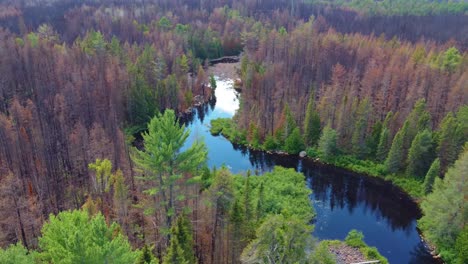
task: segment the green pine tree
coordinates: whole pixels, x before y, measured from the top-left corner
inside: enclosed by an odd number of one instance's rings
[[[398,131],[394,138],[386,160],[385,161],[385,167],[388,173],[395,173],[401,170],[404,166],[403,162],[405,157],[403,151],[403,139],[408,127],[408,122],[405,122],[404,126]]]
[[[48,222],[44,224],[41,231],[42,235],[39,239],[39,246],[41,250],[40,257],[47,263],[112,263],[121,264],[134,263],[138,257],[138,252],[133,252],[131,246],[127,239],[120,232],[120,227],[115,223],[108,226],[104,218],[100,213],[91,218],[86,211],[76,211],[63,211],[56,216],[50,215]]]
[[[460,129],[459,124],[451,111],[442,121],[438,133],[438,145],[437,150],[438,156],[440,160],[441,166],[441,173],[445,172],[450,165],[456,160],[459,153],[463,144],[462,140],[463,136]]]
[[[409,176],[423,177],[427,172],[433,160],[433,148],[432,135],[429,130],[425,130],[418,133],[414,139],[408,154],[406,174]]]
[[[433,191],[432,190],[435,179],[440,175],[440,161],[437,157],[437,159],[435,159],[425,177],[423,185],[425,194],[428,194]]]
[[[174,207],[176,199],[180,200],[184,198],[183,194],[178,187],[188,176],[201,169],[205,165],[207,157],[207,151],[204,142],[200,141],[196,141],[192,146],[184,151],[180,151],[189,135],[189,131],[183,126],[179,125],[173,110],[166,110],[163,116],[159,114],[152,119],[148,126],[148,131],[142,134],[144,141],[144,150],[134,149],[133,160],[139,168],[144,169],[145,175],[139,179],[146,182],[144,193],[156,198],[154,204],[146,209],[152,213],[161,212],[165,218],[166,230],[169,230],[173,223],[174,216],[179,208]]]
[[[320,117],[318,113],[315,109],[314,103],[315,99],[314,97],[314,93],[311,93],[307,107],[306,115],[304,121],[304,141],[307,146],[314,146],[317,144],[320,137],[320,132],[321,126],[320,121]]]
[[[457,257],[455,263],[458,264],[464,264],[468,263],[468,225],[465,224],[464,228],[463,229],[458,236],[455,245],[455,253]]]
[[[305,148],[303,140],[300,134],[299,128],[297,126],[292,132],[286,139],[284,148],[286,152],[290,153],[291,154],[297,154]]]
[[[330,127],[332,126],[328,125],[323,129],[318,145],[318,150],[324,159],[329,159],[333,157],[336,153],[337,149],[337,134],[335,130]]]
[[[437,246],[438,250],[442,256],[448,263],[455,262],[456,256],[455,244],[457,238],[468,221],[468,208],[466,205],[466,199],[468,192],[468,182],[466,178],[468,169],[468,149],[466,149],[455,163],[453,167],[449,168],[443,180],[439,178],[436,178],[432,192],[421,202],[421,207],[424,215],[418,222],[420,228],[427,239]]]
[[[384,127],[381,132],[379,139],[379,141],[376,154],[376,159],[379,161],[385,161],[386,157],[387,158],[389,150],[391,146],[391,141],[388,128]]]
[[[135,264],[158,264],[159,262],[152,252],[152,248],[145,244],[143,248],[140,253],[140,255],[136,261]]]

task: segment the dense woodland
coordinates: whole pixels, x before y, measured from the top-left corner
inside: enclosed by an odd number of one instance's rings
[[[258,149],[296,153],[305,149],[310,156],[363,173],[389,177],[419,199],[429,194],[421,205],[425,213],[438,215],[436,222],[423,218],[420,226],[448,263],[466,262],[467,229],[463,195],[467,193],[465,180],[467,157],[463,147],[468,137],[468,6],[467,2],[427,1],[296,1],[206,0],[103,1],[4,0],[0,5],[0,246],[16,245],[0,251],[0,263],[74,263],[81,258],[90,263],[109,261],[116,263],[265,263],[271,258],[282,263],[333,263],[324,245],[316,245],[309,235],[313,213],[303,175],[280,167],[261,177],[233,175],[225,168],[213,170],[206,167],[206,149],[200,141],[184,152],[180,150],[189,133],[175,121],[193,106],[211,98],[210,79],[206,72],[210,59],[243,53],[238,77],[242,80],[241,108],[235,117],[236,127],[229,121],[220,121],[220,129],[233,140]],[[437,211],[434,204],[455,193],[459,206],[449,203],[456,217]],[[61,239],[68,236],[68,240],[83,244],[83,248],[67,248]],[[143,150],[132,146],[135,137],[143,137]],[[356,237],[363,252],[376,255]],[[268,248],[273,246],[280,248],[273,256]],[[94,237],[96,233],[103,234],[104,241]]]

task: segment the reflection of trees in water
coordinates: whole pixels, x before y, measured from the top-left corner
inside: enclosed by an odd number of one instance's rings
[[[370,211],[377,219],[384,219],[393,230],[401,229],[408,233],[412,232],[412,225],[414,220],[420,216],[420,211],[416,204],[406,195],[389,183],[380,179],[368,178],[337,169],[309,164],[303,167],[303,172],[306,176],[311,178],[310,185],[314,192],[315,199],[329,204],[332,210],[336,207],[341,209],[346,207],[350,213],[359,206],[366,212]]]
[[[431,254],[429,253],[429,249],[427,249],[424,243],[420,242],[412,249],[410,253],[411,257],[409,264],[419,264],[434,263],[438,263],[442,264],[443,263],[439,258],[438,260],[433,258]]]
[[[346,208],[351,215],[357,208],[361,208],[365,213],[370,212],[378,220],[384,220],[393,231],[400,229],[404,231],[409,235],[413,231],[413,226],[414,220],[420,217],[420,211],[416,204],[405,194],[395,187],[390,183],[377,178],[370,178],[358,175],[339,169],[318,165],[308,160],[303,160],[300,167],[301,171],[310,179],[310,186],[313,191],[313,195],[316,199],[328,204],[332,210],[335,208]],[[261,151],[250,151],[245,147],[237,145],[233,145],[234,149],[239,151],[244,155],[248,155],[249,160],[254,168],[261,172],[269,171],[274,165],[297,169],[299,160],[297,157],[276,155],[269,154]]]

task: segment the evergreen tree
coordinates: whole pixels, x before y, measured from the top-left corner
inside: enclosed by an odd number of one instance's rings
[[[408,124],[405,131],[403,135],[403,143],[402,147],[403,151],[403,157],[406,158],[412,143],[416,135],[420,132],[426,129],[431,130],[431,118],[429,113],[426,109],[426,104],[425,99],[421,99],[416,102],[412,111],[408,116],[405,122]]]
[[[314,97],[314,93],[312,92],[310,96],[309,101],[307,106],[307,110],[306,115],[304,121],[304,141],[307,146],[314,146],[317,144],[320,137],[320,132],[321,126],[320,121],[320,117],[318,113],[315,109],[314,103],[315,99]]]
[[[407,161],[407,167],[406,174],[409,176],[423,177],[427,172],[430,166],[433,159],[433,150],[432,135],[429,130],[425,130],[418,133],[414,139],[410,148]]]
[[[386,160],[385,161],[385,167],[388,173],[395,173],[401,170],[404,166],[403,162],[404,158],[403,147],[403,139],[408,127],[408,121],[406,121],[404,125],[397,133],[394,138]]]
[[[183,199],[183,194],[179,193],[177,187],[188,173],[193,173],[202,168],[206,161],[207,155],[205,144],[201,141],[197,141],[189,148],[184,151],[181,151],[190,132],[183,126],[180,126],[173,110],[166,110],[164,114],[155,116],[148,125],[148,131],[142,134],[144,141],[144,150],[133,149],[135,153],[132,158],[139,167],[144,170],[145,176],[140,178],[147,183],[145,193],[156,197],[155,201],[161,201],[152,205],[154,206],[146,209],[155,213],[162,210],[163,215],[166,219],[165,224],[165,228],[169,229],[173,222],[173,217],[180,208],[176,208],[176,198],[179,200]]]
[[[297,126],[296,122],[292,113],[290,109],[288,104],[285,104],[283,113],[286,119],[285,126],[284,124],[284,129],[283,140],[286,140],[289,136],[294,130]]]
[[[240,255],[242,246],[241,243],[242,238],[245,233],[245,230],[243,230],[244,226],[244,215],[240,204],[238,200],[236,199],[233,204],[232,207],[230,214],[230,222],[232,226],[232,254],[231,259],[232,257],[232,262],[234,263],[238,262],[238,256]]]
[[[438,145],[437,150],[438,156],[440,160],[441,166],[441,173],[445,172],[449,165],[451,165],[456,159],[463,143],[461,139],[463,138],[459,125],[454,115],[450,111],[440,124],[440,127],[438,133]]]
[[[299,128],[297,126],[292,132],[286,139],[285,144],[285,148],[284,146],[285,151],[291,154],[297,154],[305,148],[303,140],[300,134]]]
[[[366,142],[365,140],[368,117],[370,109],[370,104],[368,99],[363,99],[358,105],[356,112],[356,121],[354,127],[352,131],[351,142],[352,153],[358,157],[362,159],[366,156],[368,152]]]
[[[184,257],[188,262],[194,264],[199,262],[196,259],[194,250],[193,229],[188,217],[182,214],[177,218],[176,223],[177,227],[175,236],[177,236],[179,244],[183,251]]]
[[[381,122],[379,121],[373,125],[371,135],[367,138],[366,143],[369,157],[375,158],[377,153],[381,135],[382,133],[383,126]]]
[[[251,193],[250,176],[250,169],[247,173],[244,184],[244,198],[243,196],[244,208],[245,216],[248,222],[249,221],[252,219],[251,195],[250,197]]]
[[[455,263],[458,264],[464,264],[468,263],[468,225],[465,224],[464,228],[463,229],[458,236],[455,245],[456,259]]]
[[[311,235],[312,227],[294,217],[287,218],[281,215],[270,215],[265,221],[257,230],[257,238],[250,243],[244,250],[241,257],[242,263],[281,263],[286,264],[303,263],[307,263],[307,252],[311,250]]]
[[[133,252],[131,247],[126,238],[120,232],[120,227],[115,223],[108,226],[104,218],[101,214],[91,217],[84,211],[76,211],[65,211],[60,213],[56,216],[50,215],[49,221],[45,223],[42,229],[42,235],[39,239],[40,255],[42,259],[48,263],[120,263],[125,264],[130,263],[134,263],[138,256],[138,252]]]
[[[17,244],[8,246],[8,248],[4,249],[0,248],[0,263],[5,264],[28,264],[35,263],[35,256],[37,255],[36,252],[28,252],[28,250],[20,243]]]
[[[377,160],[381,162],[385,161],[388,155],[389,149],[391,148],[392,142],[390,126],[394,118],[394,114],[391,110],[390,112],[388,112],[382,126],[381,132],[379,136],[379,138],[376,155]]]
[[[195,257],[193,249],[194,244],[193,243],[192,229],[189,221],[187,217],[181,214],[176,220],[174,224],[171,229],[170,244],[167,250],[166,254],[163,259],[163,264],[180,264],[178,263],[187,264],[194,264],[198,263]]]
[[[468,182],[467,178],[468,164],[468,148],[463,153],[455,163],[453,167],[449,168],[443,180],[436,178],[433,190],[421,204],[424,215],[419,221],[419,226],[423,232],[426,238],[436,245],[438,250],[446,262],[453,262],[456,258],[455,243],[457,238],[468,221],[468,208],[466,205],[466,198],[468,194]]]
[[[256,220],[257,222],[261,220],[259,219],[262,219],[264,215],[265,205],[265,195],[264,184],[262,181],[258,189],[258,197],[256,209]]]
[[[385,161],[385,160],[388,155],[389,150],[391,146],[391,141],[388,128],[384,127],[381,132],[379,139],[378,147],[377,148],[376,157],[378,161]]]
[[[440,159],[438,158],[436,159],[435,159],[425,177],[423,185],[424,187],[425,194],[429,194],[432,190],[435,179],[440,175]]]
[[[322,137],[321,135],[318,146],[318,150],[325,159],[328,159],[334,157],[332,156],[336,154],[337,149],[336,145],[337,139],[337,135],[336,130],[332,129],[330,125],[328,125],[323,129],[322,133]]]
[[[152,248],[145,244],[143,248],[140,253],[140,255],[136,261],[135,264],[158,264],[159,262],[152,252]]]
[[[266,150],[274,150],[278,147],[277,146],[275,139],[272,135],[268,135],[265,140],[263,144],[263,148]]]
[[[170,243],[170,244],[163,259],[162,264],[190,264],[190,262],[184,258],[185,256],[183,250],[180,245],[177,236],[171,236]]]

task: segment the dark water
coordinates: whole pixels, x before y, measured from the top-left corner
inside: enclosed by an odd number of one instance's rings
[[[208,148],[208,163],[210,167],[226,165],[233,173],[241,173],[250,170],[258,174],[271,170],[276,165],[295,169],[303,173],[306,177],[308,186],[314,191],[311,197],[317,214],[313,236],[322,239],[344,239],[347,233],[352,229],[357,229],[364,233],[366,243],[371,246],[375,246],[391,263],[398,264],[410,263],[414,264],[431,263],[437,263],[431,257],[421,240],[416,228],[416,221],[421,215],[420,211],[415,203],[410,200],[408,196],[387,182],[379,179],[366,177],[334,168],[319,165],[309,160],[303,160],[296,157],[273,155],[257,151],[250,151],[243,147],[234,145],[224,138],[211,136],[209,130],[210,120],[222,117],[232,117],[238,106],[237,93],[231,88],[232,84],[231,80],[218,81],[218,87],[216,91],[216,99],[207,104],[194,110],[194,115],[186,120],[187,126],[191,131],[188,145],[197,139],[203,138]]]

